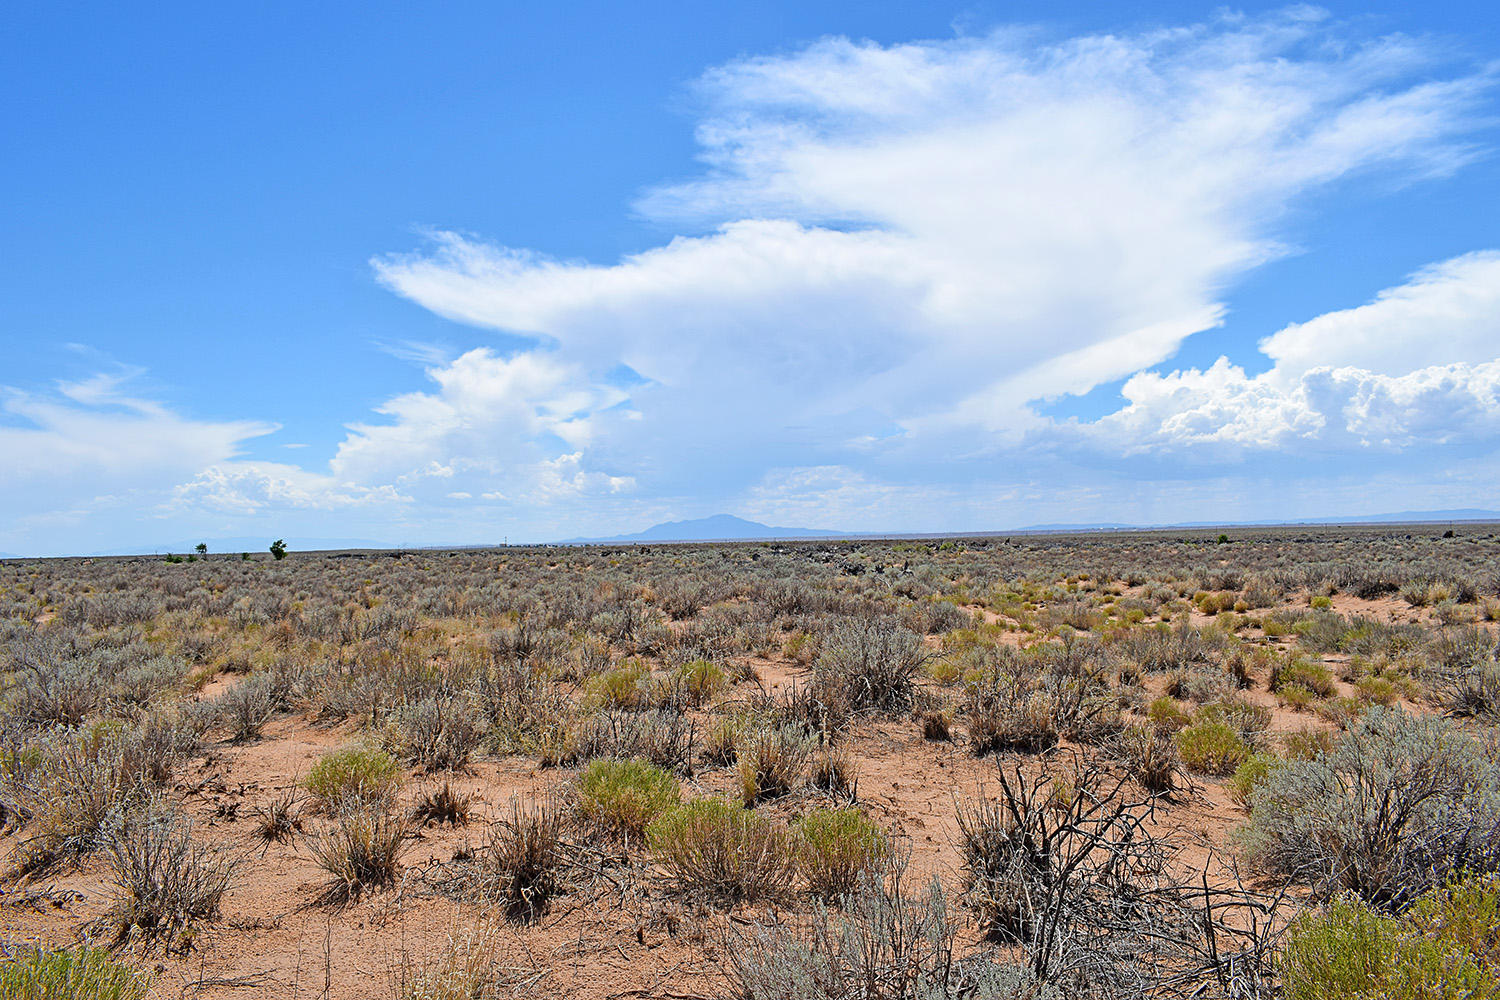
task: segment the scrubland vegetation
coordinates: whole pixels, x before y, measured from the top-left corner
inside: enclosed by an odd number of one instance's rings
[[[222,556],[0,562],[0,935],[0,994],[6,997],[281,996],[452,998],[535,996],[1012,1000],[1136,997],[1307,998],[1500,996],[1500,536],[1473,528],[1296,529],[959,539]]]

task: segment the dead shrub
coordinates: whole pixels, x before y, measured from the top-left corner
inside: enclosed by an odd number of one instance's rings
[[[212,848],[192,840],[192,822],[161,801],[154,801],[127,817],[109,836],[107,852],[113,868],[111,882],[115,891],[115,902],[107,920],[115,926],[119,941],[136,935],[149,940],[165,938],[170,949],[173,938],[200,922],[217,917],[221,901],[234,879],[241,859],[222,849]]]

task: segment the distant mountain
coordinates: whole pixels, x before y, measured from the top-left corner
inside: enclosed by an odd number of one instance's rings
[[[1012,530],[1017,533],[1065,533],[1099,531],[1141,530],[1141,526],[1112,522],[1095,522],[1091,523],[1051,523],[1030,525]]]
[[[661,523],[637,533],[607,537],[566,539],[562,544],[579,544],[682,541],[717,541],[794,538],[839,537],[848,533],[833,530],[770,526],[727,514],[718,514],[702,518]]]
[[[1228,521],[1205,521],[1142,525],[1111,522],[1037,524],[1011,530],[1017,533],[1061,533],[1107,531],[1136,531],[1228,527],[1263,527],[1293,525],[1395,524],[1412,523],[1439,523],[1465,521],[1500,521],[1500,511],[1484,509],[1467,508],[1443,510],[1407,511],[1337,517],[1322,517],[1288,520]]]
[[[1458,521],[1500,521],[1500,510],[1464,509],[1409,511],[1344,518],[1326,518],[1304,523],[1412,523]]]

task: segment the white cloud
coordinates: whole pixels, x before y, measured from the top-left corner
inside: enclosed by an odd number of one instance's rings
[[[57,396],[13,389],[0,389],[0,411],[21,425],[0,427],[0,463],[6,468],[7,497],[34,490],[46,495],[66,491],[76,497],[160,485],[238,455],[245,441],[274,432],[276,425],[254,420],[206,421],[180,416],[161,403],[125,394],[127,383],[141,373],[137,368],[100,374],[82,381],[59,383]]]
[[[533,471],[534,486],[529,499],[542,503],[559,498],[598,493],[611,494],[629,492],[635,487],[635,479],[629,476],[614,476],[584,469],[582,452],[576,452],[541,462]]]
[[[1223,357],[1209,369],[1136,374],[1122,388],[1127,406],[1092,424],[1072,426],[1102,448],[1125,454],[1187,451],[1214,445],[1204,456],[1234,461],[1246,450],[1277,450],[1290,453],[1359,450],[1395,451],[1421,446],[1492,443],[1500,438],[1500,253],[1481,251],[1424,268],[1404,284],[1380,292],[1371,303],[1288,326],[1260,343],[1275,365],[1253,378]]]
[[[304,510],[327,511],[378,504],[409,503],[411,499],[402,495],[391,485],[368,487],[280,463],[260,462],[229,462],[213,465],[199,472],[189,481],[175,487],[165,510],[193,508],[242,515],[253,515],[266,511]]]
[[[1261,348],[1283,372],[1298,372],[1321,366],[1355,366],[1383,373],[1400,374],[1435,365],[1483,363],[1500,357],[1500,250],[1471,253],[1424,268],[1402,285],[1381,291],[1374,301],[1360,307],[1327,313],[1305,323],[1291,325],[1262,341]]]
[[[622,391],[591,382],[578,367],[536,351],[503,358],[482,347],[426,371],[437,390],[398,395],[376,409],[391,421],[384,424],[354,424],[329,466],[339,480],[366,483],[398,483],[405,489],[420,489],[424,480],[442,480],[444,499],[469,500],[477,493],[491,500],[497,484],[514,491],[551,495],[561,492],[618,491],[627,480],[586,468],[580,448],[590,442],[599,412],[624,400]],[[454,489],[456,482],[484,488]]]
[[[704,177],[647,194],[641,212],[697,231],[610,265],[570,262],[440,232],[430,252],[376,260],[379,278],[400,294],[456,320],[532,337],[542,346],[504,363],[537,365],[541,394],[596,394],[609,367],[624,363],[647,381],[629,392],[634,420],[610,420],[589,404],[570,445],[662,489],[685,491],[705,472],[749,486],[769,468],[850,463],[860,454],[989,448],[1046,428],[1026,404],[1126,377],[1167,359],[1187,337],[1221,321],[1220,291],[1237,276],[1284,251],[1275,224],[1293,200],[1358,171],[1386,166],[1404,178],[1445,173],[1470,155],[1462,140],[1487,76],[1439,77],[1436,49],[1409,38],[1354,42],[1302,8],[1281,15],[1130,36],[1092,36],[1047,43],[1024,32],[889,46],[830,39],[786,55],[742,60],[708,73],[701,83]],[[1293,389],[1280,388],[1281,424],[1261,413],[1181,415],[1179,425],[1233,423],[1232,439],[1271,443],[1302,432]],[[1233,380],[1221,371],[1133,385],[1142,412],[1161,395],[1199,392],[1189,381]],[[477,461],[486,449],[446,431],[409,450]],[[394,402],[398,428],[448,426],[426,394],[409,404]],[[375,435],[360,427],[338,459],[348,470]],[[402,452],[399,429],[379,449],[388,456]],[[439,380],[468,366],[431,369]]]

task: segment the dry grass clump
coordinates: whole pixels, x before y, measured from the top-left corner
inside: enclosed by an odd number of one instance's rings
[[[491,825],[488,846],[480,867],[481,891],[484,896],[501,901],[510,917],[528,922],[546,912],[551,900],[563,890],[563,875],[567,860],[564,838],[568,823],[568,813],[559,799],[549,798],[537,803],[523,805],[519,799],[512,799],[510,816]]]
[[[1038,753],[1056,746],[1059,738],[1052,705],[1045,693],[1033,690],[1027,691],[1019,681],[1001,686],[975,686],[970,689],[966,710],[968,718],[968,733],[971,749],[976,756],[1006,752]]]
[[[1040,845],[1026,845],[1025,835],[1002,805],[980,794],[971,803],[957,802],[956,808],[965,881],[965,902],[975,913],[986,932],[1002,942],[1024,942],[1030,940],[1035,933],[1037,900],[1033,900],[1030,885],[1040,880],[1050,880],[1053,874],[1039,852]]]
[[[892,857],[876,872],[867,873],[842,900],[840,910],[817,903],[806,920],[752,925],[746,930],[737,929],[728,955],[735,994],[748,1000],[787,1000],[790,996],[810,1000],[847,1000],[854,997],[887,998],[894,1000],[1048,1000],[1053,994],[1038,991],[1038,985],[1026,968],[998,963],[983,953],[960,959],[956,943],[958,931],[936,879],[921,895],[909,892],[904,880],[904,857]]]
[[[952,740],[951,719],[946,711],[930,710],[922,713],[920,719],[924,739],[936,742],[946,742]]]
[[[254,815],[255,822],[254,835],[266,845],[290,841],[294,834],[301,831],[303,824],[295,785],[273,796],[255,810]]]
[[[749,901],[777,898],[788,889],[794,870],[792,842],[786,830],[767,817],[722,798],[695,799],[664,812],[647,827],[646,838],[653,858],[683,890],[705,893],[724,900]]]
[[[500,1000],[523,994],[526,986],[533,986],[541,978],[533,967],[507,964],[499,929],[487,922],[464,930],[451,932],[446,946],[437,958],[418,963],[405,954],[391,971],[391,992],[395,1000]]]
[[[1182,759],[1178,751],[1178,744],[1170,732],[1153,726],[1129,726],[1122,732],[1119,743],[1119,753],[1129,775],[1150,793],[1164,793],[1172,791],[1176,786],[1176,779]]]
[[[436,788],[427,788],[418,793],[411,809],[411,815],[414,822],[423,825],[434,824],[438,825],[461,826],[468,823],[472,807],[472,796],[454,788],[450,781],[445,781]]]
[[[333,882],[320,898],[325,902],[342,903],[357,898],[364,889],[388,885],[395,881],[400,872],[400,858],[405,852],[408,827],[403,816],[381,803],[350,801],[335,817],[330,828],[309,838],[308,849],[320,867],[333,876]]]
[[[61,863],[78,860],[101,846],[110,821],[142,802],[169,776],[176,751],[170,740],[163,742],[154,729],[128,730],[116,724],[100,724],[78,731],[54,731],[24,745],[3,762],[5,797],[14,813],[24,820],[24,838],[15,852],[16,866],[22,873],[39,873]]]
[[[785,795],[796,788],[802,779],[813,744],[796,725],[755,729],[743,736],[737,746],[737,769],[741,796],[746,806]]]
[[[578,763],[604,759],[641,759],[661,768],[686,774],[691,774],[697,731],[696,723],[684,714],[670,711],[647,711],[643,712],[600,712],[586,718],[569,733],[560,757],[563,763]]]
[[[846,748],[825,744],[811,754],[808,770],[808,785],[832,798],[853,802],[858,798],[858,767],[852,755]]]

